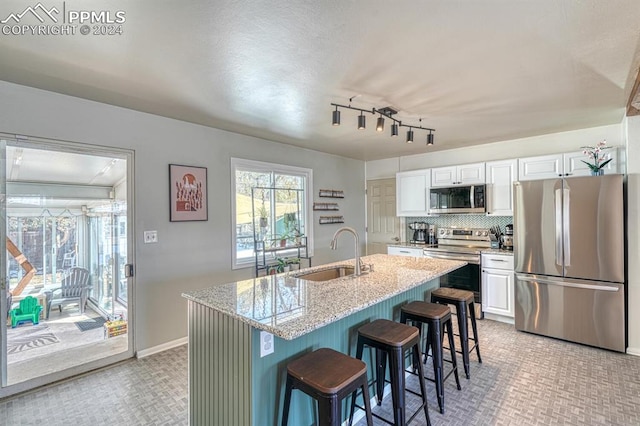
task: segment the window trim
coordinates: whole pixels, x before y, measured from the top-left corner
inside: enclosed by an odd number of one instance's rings
[[[248,259],[239,261],[237,257],[236,246],[237,239],[236,208],[236,170],[248,170],[258,172],[269,172],[302,176],[306,180],[305,195],[304,200],[306,207],[305,218],[308,256],[313,256],[313,230],[314,226],[313,219],[313,169],[287,165],[231,157],[231,218],[232,270],[250,268],[255,267],[255,257]]]

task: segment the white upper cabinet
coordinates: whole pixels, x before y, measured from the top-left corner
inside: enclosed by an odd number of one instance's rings
[[[507,160],[495,161],[486,163],[486,182],[487,214],[495,216],[513,216],[513,183],[516,179],[517,159]]]
[[[431,186],[434,187],[450,186],[455,185],[462,185],[485,184],[485,163],[474,163],[471,164],[443,167],[431,169]]]
[[[430,170],[420,170],[404,172],[400,172],[396,174],[396,212],[397,216],[427,216],[429,208]]]
[[[581,176],[586,176],[590,175],[590,168],[582,161],[588,161],[587,156],[581,151],[566,153],[523,158],[518,160],[518,179],[522,181],[562,177]],[[619,173],[618,168],[618,151],[615,147],[604,152],[612,160],[604,169],[606,173]]]

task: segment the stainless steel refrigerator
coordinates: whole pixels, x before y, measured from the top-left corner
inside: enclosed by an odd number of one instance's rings
[[[605,175],[516,182],[514,186],[514,249],[516,278],[515,283],[515,329],[622,352],[626,351],[625,288],[625,254],[623,180],[622,175]]]

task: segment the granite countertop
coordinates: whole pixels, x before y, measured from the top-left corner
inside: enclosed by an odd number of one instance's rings
[[[364,264],[374,264],[374,271],[355,277],[345,277],[322,282],[317,282],[296,278],[298,274],[326,269],[339,265],[354,265],[354,259],[298,270],[292,272],[217,285],[204,289],[183,293],[183,297],[228,315],[261,330],[265,330],[283,339],[292,340],[308,333],[443,275],[465,265],[466,262],[438,259],[433,259],[376,254],[362,257]]]

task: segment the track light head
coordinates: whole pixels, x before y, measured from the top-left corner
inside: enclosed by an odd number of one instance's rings
[[[407,132],[406,144],[407,143],[413,143],[414,136],[414,132],[413,131],[410,126],[410,128]]]
[[[339,126],[340,124],[340,112],[336,106],[336,110],[332,112],[332,125],[335,126]]]
[[[358,129],[362,130],[366,128],[366,118],[363,114],[362,111],[359,117],[358,115]]]
[[[377,120],[376,131],[378,132],[382,132],[384,129],[384,119],[381,114],[380,116]]]
[[[431,146],[434,145],[434,137],[433,133],[430,132],[427,136],[427,146]]]
[[[391,136],[393,137],[398,136],[399,131],[399,127],[397,123],[394,122],[391,126]]]

